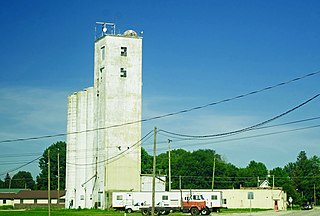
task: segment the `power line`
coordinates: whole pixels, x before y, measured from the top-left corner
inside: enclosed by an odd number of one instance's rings
[[[200,138],[217,137],[226,136],[230,135],[235,134],[246,132],[264,125],[275,120],[284,116],[288,114],[305,105],[318,97],[320,94],[318,94],[316,95],[304,102],[287,111],[276,116],[260,123],[241,129],[229,132],[215,134],[205,135],[189,135],[176,133],[160,129],[159,132],[163,132],[171,135],[183,137],[196,138]]]
[[[231,139],[228,139],[216,141],[205,143],[201,143],[202,145],[209,144],[213,144],[226,142],[242,140],[247,139],[256,138],[261,137],[274,135],[286,133],[291,132],[303,130],[312,129],[320,127],[320,125],[316,125],[312,126],[306,127],[294,129],[281,131],[268,133],[263,134],[255,135],[244,137],[235,138]]]
[[[267,129],[276,127],[288,125],[300,123],[320,119],[320,115],[319,117],[315,117],[306,119],[304,119],[278,124],[266,126],[254,128],[251,130],[249,131],[258,130]],[[187,137],[187,138],[171,135],[159,132],[159,134],[169,138],[176,139],[175,142],[179,141],[194,140],[198,140],[198,138],[193,138]],[[200,140],[208,140],[221,139],[227,137],[229,137],[228,136],[224,136],[222,137],[213,137],[203,138]],[[237,135],[235,134],[231,134],[230,136]],[[162,143],[167,143],[167,141],[166,141]],[[163,142],[159,142],[157,143],[161,143]]]
[[[110,161],[119,157],[133,149],[133,148],[138,146],[139,143],[141,145],[143,140],[146,139],[145,141],[149,139],[151,136],[153,132],[153,130],[152,130],[145,135],[145,136],[135,143],[128,148],[123,151],[122,152],[104,160],[98,161],[99,162],[87,163],[82,164],[78,163],[71,163],[67,161],[66,160],[66,164],[78,166],[87,166],[94,165],[107,162],[110,163],[113,161]]]
[[[275,135],[280,134],[297,131],[312,129],[320,127],[320,125],[313,125],[315,126],[311,126],[293,129],[280,131],[262,134],[255,135],[243,137],[227,139],[220,140],[214,141],[203,142],[203,139],[199,140],[200,139],[194,139],[190,138],[186,139],[173,140],[173,144],[174,143],[185,141],[192,141],[196,140],[199,141],[198,143],[184,144],[183,147],[189,146],[200,145],[207,145],[221,143],[235,141],[249,139],[267,136]],[[167,142],[168,141],[164,141],[162,142],[158,142],[158,144],[166,144]],[[170,138],[174,139],[173,137],[159,133],[160,134],[166,137],[170,137]],[[160,149],[167,149],[166,145],[162,148],[157,148]],[[213,139],[215,138],[210,138]]]
[[[58,137],[75,134],[91,132],[99,130],[103,130],[113,128],[120,127],[133,124],[150,121],[154,120],[173,116],[197,110],[227,102],[242,98],[269,90],[301,80],[311,76],[318,75],[320,71],[316,71],[293,79],[260,89],[243,94],[228,98],[218,101],[214,102],[204,105],[182,110],[175,112],[165,114],[152,117],[125,123],[112,125],[112,126],[96,128],[97,129],[91,129],[80,131],[68,133],[59,133],[57,134],[40,136],[24,138],[13,139],[1,140],[0,143],[20,142],[23,141],[35,140],[51,138]]]
[[[18,158],[22,157],[25,157],[36,156],[42,153],[24,153],[22,154],[1,154],[0,156],[0,160],[4,158],[13,158],[20,157]]]
[[[26,166],[40,159],[42,156],[41,156],[37,157],[37,158],[26,163],[20,166],[5,172],[0,174],[0,176],[2,176],[8,173],[10,173],[20,169],[21,168]]]

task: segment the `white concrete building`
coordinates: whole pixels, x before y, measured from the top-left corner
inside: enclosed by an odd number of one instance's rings
[[[142,66],[142,39],[131,29],[122,34],[106,34],[96,39],[94,49],[94,86],[68,96],[67,146],[66,171],[66,208],[90,208],[95,207],[103,209],[110,207],[111,191],[140,191],[141,157],[141,148],[140,144],[141,130]]]
[[[239,208],[248,208],[246,209],[253,208],[266,209],[283,210],[287,210],[287,196],[286,192],[281,189],[283,188],[272,188],[252,188],[230,189],[225,189],[221,190],[223,197],[223,207],[234,209]]]

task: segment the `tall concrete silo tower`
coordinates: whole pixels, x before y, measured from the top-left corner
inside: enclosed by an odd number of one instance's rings
[[[68,96],[68,118],[67,135],[66,204],[66,208],[90,208],[95,207],[105,209],[110,205],[110,192],[115,191],[139,191],[140,187],[141,159],[141,148],[140,144],[141,134],[141,109],[142,87],[142,38],[138,36],[136,32],[129,30],[121,34],[104,34],[96,39],[94,49],[94,86]]]

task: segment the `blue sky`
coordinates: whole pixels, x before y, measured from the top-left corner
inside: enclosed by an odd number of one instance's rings
[[[203,105],[257,90],[299,77],[320,70],[320,1],[305,1],[259,1],[255,0],[231,1],[194,0],[158,1],[25,1],[0,1],[0,67],[0,141],[4,140],[55,134],[66,132],[67,95],[93,85],[93,50],[96,21],[116,22],[117,33],[122,33],[129,28],[143,33],[143,118],[147,118]],[[183,134],[198,135],[223,133],[247,127],[274,117],[298,105],[319,93],[320,73],[286,85],[239,99],[183,114],[143,123],[143,136],[155,126],[161,129]],[[269,169],[295,161],[299,152],[305,150],[309,156],[320,155],[319,143],[320,139],[319,127],[301,130],[301,128],[319,125],[319,119],[257,130],[217,140],[195,141],[180,141],[173,139],[172,148],[182,148],[187,150],[204,149],[214,149],[228,161],[239,167],[244,167],[252,160],[265,163]],[[0,143],[0,175],[40,156],[49,145],[64,138],[65,137],[18,142]],[[319,110],[320,98],[269,124],[273,125],[312,118],[320,116]],[[166,152],[168,137],[158,134],[158,152]],[[37,163],[33,163],[21,169],[37,174]],[[149,139],[143,145],[151,154],[153,141]],[[295,131],[278,134],[273,134],[291,130]]]

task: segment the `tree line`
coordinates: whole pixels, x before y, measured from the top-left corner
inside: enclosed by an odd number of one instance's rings
[[[295,203],[300,203],[306,201],[314,202],[318,198],[320,198],[320,158],[317,156],[308,157],[304,150],[299,153],[295,162],[291,162],[283,167],[277,167],[269,171],[265,164],[261,162],[251,161],[245,168],[240,168],[228,162],[220,155],[213,150],[209,149],[203,149],[192,151],[188,151],[181,149],[175,149],[170,152],[171,157],[171,189],[228,189],[244,187],[258,187],[263,181],[267,180],[270,186],[281,187],[287,192],[288,197],[292,197]],[[0,188],[26,188],[31,189],[46,190],[48,185],[48,153],[50,149],[51,190],[56,190],[58,187],[58,156],[59,154],[60,174],[60,190],[65,189],[66,155],[66,142],[57,142],[48,147],[44,152],[39,161],[40,172],[35,182],[30,172],[24,171],[20,171],[11,177],[8,173],[3,180],[0,180]],[[168,152],[157,155],[156,162],[156,171],[157,175],[164,175],[168,176],[169,164]],[[141,150],[141,174],[152,174],[153,158],[143,147]],[[168,178],[166,187],[168,188]]]
[[[298,154],[296,162],[291,162],[283,167],[277,167],[269,171],[265,164],[261,162],[252,161],[244,168],[240,168],[226,161],[221,155],[217,154],[214,150],[208,149],[192,151],[186,151],[182,149],[178,149],[170,151],[171,169],[171,189],[228,189],[244,187],[256,187],[266,180],[268,181],[270,187],[280,187],[287,192],[287,197],[292,197],[295,203],[300,203],[308,201],[313,202],[320,198],[320,159],[317,155],[308,158],[306,152],[302,151]],[[168,151],[157,156],[156,160],[157,164],[156,166],[157,174],[168,176],[169,164]],[[150,155],[142,148],[142,174],[148,174],[152,173],[152,168],[153,156]]]
[[[55,143],[50,146],[43,152],[42,156],[39,160],[39,164],[40,172],[35,181],[34,180],[31,173],[26,171],[20,171],[11,177],[8,172],[3,180],[4,181],[0,180],[0,188],[18,188],[22,189],[23,188],[35,190],[47,190],[48,186],[48,153],[50,149],[50,164],[51,162],[50,171],[50,186],[52,190],[58,190],[58,154],[59,158],[60,169],[59,173],[60,181],[60,190],[63,190],[65,187],[66,160],[66,143],[61,141]]]

